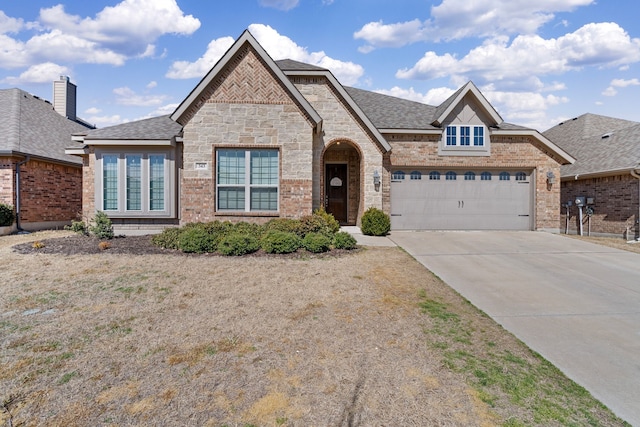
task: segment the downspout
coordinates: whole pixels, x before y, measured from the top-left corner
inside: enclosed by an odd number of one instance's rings
[[[637,179],[638,179],[638,214],[636,220],[636,240],[640,241],[640,164],[639,162],[635,169],[632,169],[630,172],[633,177]]]
[[[20,192],[21,194],[20,166],[24,165],[30,160],[30,156],[27,155],[23,161],[16,163],[16,170],[15,174],[16,178],[16,225],[18,232],[25,231],[21,227],[20,222],[21,218],[20,217]]]

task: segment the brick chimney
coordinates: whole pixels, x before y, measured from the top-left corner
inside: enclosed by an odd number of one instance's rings
[[[53,105],[55,111],[71,120],[76,121],[76,85],[70,82],[69,76],[60,76],[59,80],[53,81]]]

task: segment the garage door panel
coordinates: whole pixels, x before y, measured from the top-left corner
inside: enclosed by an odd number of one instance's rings
[[[532,185],[530,181],[515,181],[512,173],[510,180],[499,180],[497,172],[492,180],[480,180],[480,172],[476,172],[476,180],[464,180],[464,175],[459,173],[456,180],[446,180],[443,172],[441,180],[415,180],[391,181],[391,220],[393,229],[475,230],[531,230],[532,194]],[[428,177],[428,171],[424,171],[423,177]]]

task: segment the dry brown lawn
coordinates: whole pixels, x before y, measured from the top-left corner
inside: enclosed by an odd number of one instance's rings
[[[90,255],[18,254],[10,249],[15,244],[61,236],[59,231],[0,238],[0,404],[0,424],[14,426],[184,426],[416,426],[563,425],[531,414],[529,407],[498,390],[475,388],[467,370],[455,368],[459,359],[446,357],[456,343],[482,358],[495,353],[516,364],[542,362],[522,344],[474,308],[403,251],[396,248],[369,248],[336,257],[242,257],[162,255],[122,255],[105,252]],[[427,315],[418,304],[426,299],[442,304],[468,332],[464,340],[456,333],[440,333],[445,317]],[[587,396],[587,410],[593,417],[592,425],[622,425],[610,412]],[[500,368],[507,377],[511,368]]]

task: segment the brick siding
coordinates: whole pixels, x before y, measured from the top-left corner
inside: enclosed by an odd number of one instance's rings
[[[594,213],[590,220],[592,234],[599,234],[630,238],[638,237],[638,226],[640,181],[629,174],[574,180],[562,181],[561,203],[565,204],[570,200],[574,203],[577,196],[594,197],[593,209]],[[575,234],[579,232],[579,211],[575,204],[570,209],[569,232]],[[560,228],[565,231],[566,223],[566,210],[564,209],[560,221]],[[588,227],[587,218],[583,210],[583,233],[587,235]],[[631,231],[630,236],[626,235],[627,228]]]
[[[21,176],[20,215],[21,223],[64,222],[76,219],[82,210],[82,169],[78,166],[70,166],[38,160],[31,160],[20,166]],[[0,159],[0,175],[2,182],[0,189],[0,200],[15,207],[16,202],[15,185],[15,165],[23,159],[16,158]]]

